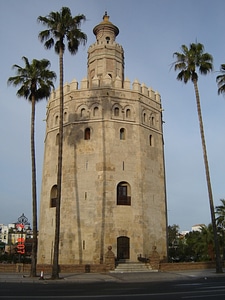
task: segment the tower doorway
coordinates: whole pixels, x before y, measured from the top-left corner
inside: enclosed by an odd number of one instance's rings
[[[123,259],[129,259],[130,257],[130,239],[128,237],[124,236],[121,236],[117,238],[117,258],[118,260]]]

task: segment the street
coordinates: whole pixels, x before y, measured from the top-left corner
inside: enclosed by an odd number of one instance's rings
[[[0,282],[0,299],[81,299],[101,299],[105,298],[110,299],[120,298],[129,299],[161,299],[165,300],[188,299],[202,299],[206,300],[213,299],[220,300],[225,299],[225,285],[224,276],[222,277],[217,277],[192,279],[171,281],[151,282],[94,282],[96,283],[72,282],[67,283],[63,279],[56,282],[48,281],[40,281],[33,283],[29,282]]]

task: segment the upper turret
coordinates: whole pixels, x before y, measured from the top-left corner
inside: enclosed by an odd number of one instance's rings
[[[103,17],[103,21],[94,27],[93,32],[96,37],[96,42],[89,47],[88,54],[88,76],[89,88],[104,86],[119,87],[123,87],[124,75],[124,52],[122,46],[115,42],[116,37],[119,33],[119,29],[114,24],[109,21],[109,17],[106,11]]]

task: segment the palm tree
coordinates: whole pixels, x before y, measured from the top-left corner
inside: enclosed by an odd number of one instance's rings
[[[225,199],[221,199],[220,198],[221,204],[222,205],[216,206],[216,214],[219,216],[216,218],[217,224],[217,225],[225,230]]]
[[[201,234],[200,231],[191,231],[185,235],[186,251],[186,255],[194,258],[195,261],[197,261],[201,260],[202,252],[203,248],[201,243],[199,243]]]
[[[54,50],[59,56],[60,84],[59,88],[60,90],[60,103],[59,107],[60,111],[59,116],[59,133],[58,156],[57,188],[56,216],[55,217],[55,231],[54,252],[53,256],[52,279],[57,279],[59,276],[59,246],[60,224],[60,216],[61,194],[62,165],[63,139],[63,108],[64,104],[63,97],[63,57],[65,49],[65,45],[64,40],[67,39],[68,44],[67,44],[69,52],[73,55],[77,53],[80,44],[86,45],[87,36],[80,29],[81,22],[86,20],[85,15],[80,15],[72,17],[70,9],[66,7],[62,7],[61,12],[52,12],[46,17],[39,16],[37,20],[49,29],[43,31],[39,33],[39,37],[41,42],[45,42],[44,44],[46,49],[50,49],[54,44]]]
[[[222,75],[218,75],[216,78],[217,83],[218,87],[218,94],[224,94],[225,92],[225,64],[221,64],[220,70],[221,74]]]
[[[190,79],[194,85],[198,115],[200,130],[203,152],[206,176],[208,191],[210,207],[214,238],[216,258],[216,269],[217,273],[222,272],[222,268],[220,258],[219,244],[217,234],[217,230],[215,216],[212,191],[210,177],[208,161],[206,147],[203,124],[198,86],[198,79],[197,68],[199,73],[205,75],[213,70],[213,57],[208,53],[204,53],[204,46],[200,43],[191,43],[189,48],[185,45],[181,46],[182,53],[176,52],[172,55],[175,56],[177,60],[173,64],[175,71],[179,71],[176,79],[182,81],[186,84]]]
[[[49,61],[45,59],[39,60],[33,59],[31,63],[29,61],[26,57],[22,57],[25,64],[24,68],[18,65],[13,65],[13,67],[16,71],[16,76],[8,78],[8,84],[11,84],[15,86],[21,86],[17,92],[17,97],[23,97],[31,101],[32,108],[31,111],[31,148],[32,170],[32,200],[33,222],[33,238],[32,251],[31,276],[34,277],[36,276],[37,250],[37,203],[36,180],[36,173],[35,150],[35,105],[38,100],[49,97],[52,88],[54,87],[53,82],[56,78],[56,74],[52,71],[49,70],[50,65]]]
[[[218,228],[219,232],[220,230],[221,240],[221,244],[223,251],[223,257],[225,260],[225,199],[220,199],[221,203],[221,205],[217,206],[215,212],[217,216],[216,220]]]
[[[209,259],[214,260],[215,255],[214,252],[214,236],[213,231],[212,224],[210,224],[207,226],[205,225],[201,226],[201,233],[198,240],[199,248],[203,250],[202,251],[205,257],[206,257]]]

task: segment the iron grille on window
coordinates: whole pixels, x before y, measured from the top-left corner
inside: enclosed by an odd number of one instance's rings
[[[118,195],[117,200],[117,205],[131,205],[131,197],[129,196]]]
[[[51,207],[56,207],[56,204],[57,198],[51,198]]]

